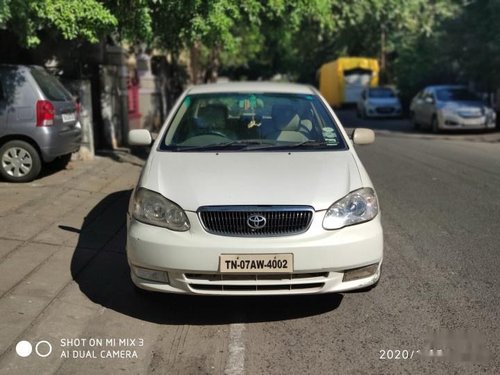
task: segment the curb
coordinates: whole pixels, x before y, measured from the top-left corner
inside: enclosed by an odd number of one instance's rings
[[[462,141],[475,142],[492,143],[496,143],[500,142],[500,132],[489,133],[481,134],[467,135],[459,134],[440,134],[434,135],[428,134],[408,133],[385,130],[374,130],[375,133],[380,136],[387,137],[412,138],[417,139],[440,140]]]

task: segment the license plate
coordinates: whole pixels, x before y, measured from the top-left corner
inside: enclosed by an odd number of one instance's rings
[[[62,114],[62,118],[63,122],[71,122],[76,120],[76,116],[75,113],[68,113],[66,114]]]
[[[293,272],[293,254],[282,253],[280,254],[226,254],[220,255],[219,262],[219,269],[221,273],[289,273]]]
[[[389,107],[381,107],[377,108],[377,111],[381,113],[388,113],[393,112],[393,108]]]

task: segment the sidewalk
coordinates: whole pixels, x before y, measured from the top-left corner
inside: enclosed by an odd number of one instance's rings
[[[89,368],[85,371],[74,361],[65,361],[59,357],[61,352],[58,347],[61,337],[76,337],[88,328],[88,321],[102,314],[102,307],[91,298],[102,293],[109,293],[110,277],[119,272],[124,278],[128,271],[124,254],[126,212],[131,191],[139,176],[142,160],[129,155],[125,157],[98,157],[94,160],[71,162],[68,169],[51,174],[28,184],[11,184],[0,180],[0,374],[11,374],[93,372]],[[54,351],[48,359],[34,354],[34,344],[43,340],[53,343]],[[16,345],[21,339],[33,343],[33,355],[24,359],[16,353]],[[91,285],[86,276],[86,271],[94,266],[96,257],[103,260],[107,267],[99,270],[93,269]],[[139,360],[135,367],[128,365],[132,372],[141,372]],[[144,335],[148,332],[136,332],[129,328],[129,335]],[[112,334],[113,328],[106,330]],[[49,351],[47,347],[39,350]],[[112,368],[114,362],[108,362]]]

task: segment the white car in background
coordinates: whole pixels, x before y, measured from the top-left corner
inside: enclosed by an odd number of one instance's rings
[[[383,234],[377,197],[371,181],[354,149],[354,145],[374,142],[374,133],[368,129],[356,129],[350,138],[326,102],[314,88],[295,84],[246,82],[195,86],[184,92],[169,115],[155,142],[130,201],[127,229],[127,253],[132,279],[137,287],[153,291],[207,295],[254,295],[307,294],[348,291],[374,285],[379,279],[383,253]],[[149,131],[141,129],[129,132],[129,142],[133,145],[151,145],[151,137]]]
[[[467,89],[467,87],[458,85],[437,85],[426,87],[415,96],[412,101],[410,107],[410,117],[413,124],[414,128],[426,128],[431,130],[436,133],[442,130],[486,129],[494,129],[496,126],[496,115],[495,111],[476,95]]]
[[[364,89],[357,103],[357,111],[358,117],[366,118],[373,117],[400,117],[402,114],[402,108],[400,100],[393,89],[388,87],[373,87]]]

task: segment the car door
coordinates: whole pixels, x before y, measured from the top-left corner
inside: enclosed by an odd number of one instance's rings
[[[0,136],[2,136],[6,131],[6,127],[7,109],[8,111],[6,97],[3,89],[2,80],[0,76]]]

